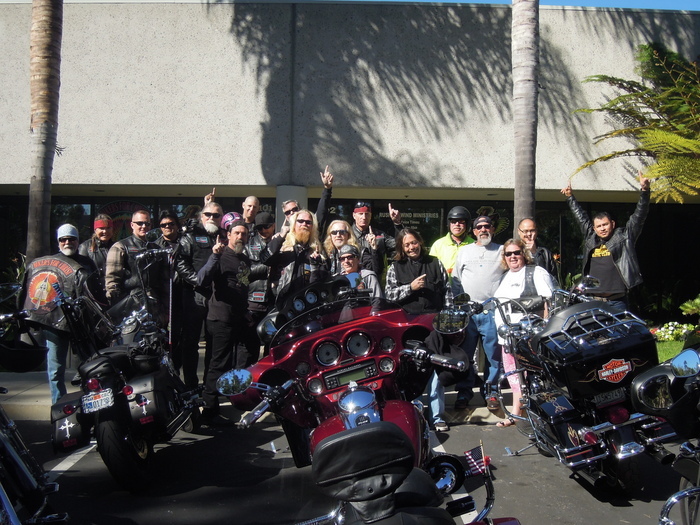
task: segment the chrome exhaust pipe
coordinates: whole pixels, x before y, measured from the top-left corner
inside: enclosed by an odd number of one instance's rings
[[[664,447],[660,445],[656,445],[647,451],[649,455],[657,461],[662,465],[668,465],[672,463],[676,457],[674,453],[671,452]]]
[[[609,478],[605,474],[598,470],[592,471],[583,470],[579,470],[574,473],[579,476],[586,481],[596,489],[601,489],[609,485]]]

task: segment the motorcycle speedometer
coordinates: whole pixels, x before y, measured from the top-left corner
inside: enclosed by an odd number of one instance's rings
[[[389,352],[393,351],[396,345],[396,344],[395,340],[391,337],[390,336],[386,336],[381,339],[380,344],[381,349],[385,352]]]
[[[349,337],[346,343],[346,350],[352,355],[356,357],[360,357],[369,353],[371,346],[371,341],[368,335],[362,332],[356,332]]]
[[[129,334],[133,333],[137,329],[139,325],[138,320],[133,317],[130,317],[124,321],[121,327],[121,334]]]
[[[340,349],[337,344],[327,341],[320,344],[316,349],[315,354],[317,359],[319,363],[325,366],[330,366],[334,364],[339,360],[340,356]]]

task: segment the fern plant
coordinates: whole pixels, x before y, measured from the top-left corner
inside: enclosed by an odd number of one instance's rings
[[[641,82],[602,75],[589,76],[585,81],[607,84],[617,92],[617,96],[598,107],[576,110],[585,113],[605,113],[614,128],[594,139],[596,144],[612,138],[628,138],[631,143],[629,148],[608,153],[585,163],[577,169],[577,173],[600,162],[632,156],[645,158],[652,162],[645,176],[652,178],[652,194],[656,200],[673,200],[682,203],[684,195],[697,195],[700,188],[700,75],[697,63],[692,63],[657,42],[639,46],[636,58],[639,63],[637,71],[642,78]]]

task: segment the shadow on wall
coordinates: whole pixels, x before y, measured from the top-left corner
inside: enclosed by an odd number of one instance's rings
[[[434,185],[430,177],[439,172],[443,181],[460,177],[465,168],[407,150],[394,158],[387,158],[386,130],[381,116],[388,107],[398,116],[404,132],[419,137],[424,144],[451,140],[452,135],[467,133],[472,141],[463,148],[479,148],[480,122],[489,122],[492,129],[502,125],[504,135],[512,135],[511,103],[512,93],[510,37],[511,20],[509,7],[459,6],[408,6],[288,4],[232,4],[231,34],[243,48],[248,67],[256,71],[261,86],[266,87],[269,120],[263,124],[263,174],[283,175],[293,184],[318,185],[318,175],[308,166],[321,166],[332,158],[334,171],[356,174],[358,184],[395,186]],[[540,114],[570,119],[571,108],[566,106],[580,90],[580,79],[571,77],[559,54],[552,48],[543,53],[546,68],[550,71],[547,88],[566,96],[542,96]],[[289,144],[292,157],[289,163],[295,176],[269,161],[283,144]],[[577,128],[550,118],[540,120],[545,126]],[[293,82],[291,100],[278,94],[288,93]],[[582,133],[576,140],[589,141]]]

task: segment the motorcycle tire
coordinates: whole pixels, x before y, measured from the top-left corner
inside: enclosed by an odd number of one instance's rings
[[[681,520],[683,525],[700,525],[700,509],[698,509],[698,498],[685,498],[680,503],[680,508]],[[680,484],[679,491],[681,491],[695,487],[694,483],[685,478],[682,478]]]
[[[95,433],[98,451],[109,471],[112,476],[122,488],[133,493],[142,492],[144,488],[150,486],[150,465],[153,453],[153,446],[143,438],[132,435],[129,431],[128,427],[113,417],[108,417],[99,421],[96,426]]]

